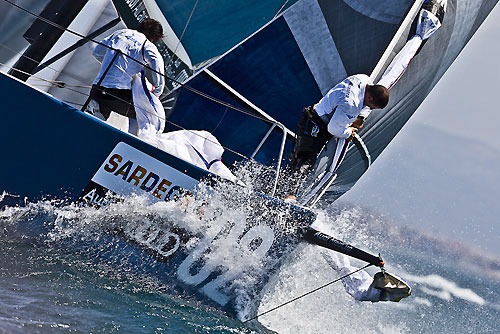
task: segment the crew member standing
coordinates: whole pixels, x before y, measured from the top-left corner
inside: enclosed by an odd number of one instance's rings
[[[99,112],[107,119],[112,111],[127,117],[135,119],[136,115],[133,104],[132,95],[132,78],[144,68],[143,63],[147,64],[153,69],[152,76],[154,88],[153,92],[156,96],[160,96],[164,88],[164,61],[157,48],[153,43],[163,37],[163,29],[160,23],[154,19],[146,18],[141,23],[137,30],[127,29],[118,30],[101,41],[102,45],[98,44],[94,50],[93,54],[96,59],[102,63],[100,73],[96,78],[92,87],[91,96],[99,105]],[[104,78],[98,87],[97,85],[104,74]],[[120,52],[114,61],[116,50]],[[113,63],[107,71],[110,62]]]
[[[328,140],[333,137],[342,138],[351,141],[357,131],[362,127],[364,120],[372,109],[384,109],[389,102],[389,93],[386,87],[379,85],[374,85],[368,76],[363,74],[357,74],[347,78],[332,88],[317,104],[305,108],[298,123],[296,131],[296,140],[290,160],[290,167],[293,172],[298,172],[301,177],[308,174],[313,166],[319,153]]]

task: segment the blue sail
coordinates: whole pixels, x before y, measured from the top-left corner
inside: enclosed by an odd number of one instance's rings
[[[182,42],[191,58],[193,65],[224,53],[250,35],[273,18],[277,14],[294,4],[296,0],[290,1],[276,0],[256,1],[250,2],[243,0],[190,1],[178,0],[174,1],[157,1],[158,5],[178,37],[183,35]]]
[[[303,107],[316,103],[329,89],[349,75],[361,73],[371,74],[376,81],[415,30],[417,11],[425,1],[302,0],[204,70],[214,75],[205,75],[203,71],[188,81],[188,85],[224,101],[252,110],[236,99],[232,99],[225,88],[213,81],[214,76],[262,110],[269,118],[280,122],[293,132]],[[459,1],[449,1],[447,13],[440,30],[424,44],[398,83],[391,91],[390,104],[384,111],[372,113],[359,134],[369,155],[370,163],[375,160],[408,120],[428,94],[497,2],[496,0],[486,0],[473,6],[474,10],[468,11],[468,2]],[[178,101],[170,117],[173,122],[196,128],[204,127],[214,132],[223,145],[247,155],[258,143],[272,122],[266,123],[221,107],[214,107],[180,88]],[[367,169],[367,153],[361,148],[351,145],[343,162],[338,170],[337,178],[327,191],[324,198],[333,201],[351,188]],[[279,134],[276,130],[275,141],[268,144],[257,157],[258,161],[269,165],[275,159]],[[403,21],[408,18],[401,34],[393,41]],[[291,150],[293,137],[288,135],[287,152]],[[227,157],[227,163],[231,163],[234,157]],[[383,54],[388,56],[380,63]]]
[[[405,14],[411,5],[411,1],[394,3],[393,16],[382,15],[369,17],[357,12],[349,1],[325,1],[303,0],[294,5],[283,14],[226,54],[207,69],[223,82],[257,106],[273,119],[279,121],[293,133],[303,107],[318,101],[325,92],[348,75],[371,72],[387,47]],[[178,88],[179,95],[174,110],[169,117],[172,122],[196,129],[203,127],[212,131],[223,144],[246,155],[250,154],[271,125],[217,105],[212,105],[204,99],[187,92],[185,88]],[[228,92],[215,84],[202,72],[187,82],[187,85],[229,103],[239,103],[229,97]],[[256,159],[269,165],[277,156],[277,146],[270,143]],[[288,135],[287,153],[291,150],[293,137]],[[385,13],[382,7],[379,12]],[[242,132],[242,127],[248,131]]]
[[[184,82],[192,73],[195,69],[214,58],[220,56],[235,45],[239,43],[298,0],[277,0],[257,1],[250,4],[244,0],[188,1],[122,0],[113,0],[116,9],[127,26],[135,29],[145,17],[151,17],[160,21],[166,30],[162,41],[157,42],[160,51],[165,59],[166,69],[166,74],[177,81]],[[167,89],[171,90],[178,86],[174,83],[167,83]]]

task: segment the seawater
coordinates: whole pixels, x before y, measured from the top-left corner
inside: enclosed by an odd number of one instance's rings
[[[215,309],[206,308],[193,301],[182,300],[172,288],[147,271],[137,269],[155,261],[147,255],[130,262],[111,251],[122,243],[115,237],[109,237],[109,231],[115,224],[129,224],[139,219],[158,219],[159,206],[146,204],[142,198],[129,198],[124,205],[102,210],[56,205],[50,202],[33,203],[23,207],[2,209],[0,216],[0,333],[265,333],[265,329],[247,326]],[[388,228],[382,217],[376,217],[360,208],[338,208],[333,210],[320,210],[315,226],[368,251],[382,253],[388,270],[406,279],[413,287],[412,296],[397,303],[380,303],[358,302],[346,294],[341,283],[336,283],[263,316],[258,321],[269,329],[281,333],[500,333],[500,284],[498,280],[435,252],[431,246],[427,252],[412,242],[404,243],[403,229]],[[292,253],[276,275],[272,276],[264,291],[258,307],[258,312],[262,313],[337,278],[338,274],[324,260],[318,247],[303,243]],[[165,204],[161,209],[161,215],[170,214],[176,219],[182,219],[178,205]],[[373,268],[368,271],[373,274],[377,271]]]

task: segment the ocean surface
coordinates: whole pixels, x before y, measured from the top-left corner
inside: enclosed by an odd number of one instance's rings
[[[488,271],[467,259],[467,253],[459,249],[450,252],[440,241],[397,226],[359,207],[348,207],[319,210],[317,226],[329,230],[338,237],[373,253],[380,252],[387,264],[387,270],[407,280],[413,288],[412,295],[398,303],[357,302],[347,294],[340,282],[336,283],[267,314],[258,319],[266,328],[250,327],[213,309],[208,309],[194,302],[183,301],[169,286],[146,270],[136,270],[152,264],[147,256],[132,263],[112,254],[109,249],[118,248],[123,241],[118,236],[110,236],[108,227],[139,219],[154,219],[157,215],[178,214],[173,207],[146,206],[142,200],[132,198],[127,201],[127,212],[137,212],[137,216],[124,214],[119,207],[98,210],[56,205],[50,202],[30,203],[26,207],[4,208],[0,214],[0,333],[265,333],[268,329],[280,333],[500,333],[500,285],[498,272]],[[276,275],[272,276],[264,291],[262,300],[258,301],[258,312],[262,313],[337,278],[339,274],[328,266],[317,246],[303,243],[292,253]],[[368,268],[372,275],[377,270]],[[360,267],[364,263],[352,262]]]

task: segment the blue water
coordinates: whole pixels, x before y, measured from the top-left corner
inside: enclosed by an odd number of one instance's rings
[[[3,233],[0,242],[0,293],[1,297],[0,318],[0,333],[105,333],[114,332],[137,333],[229,333],[233,332],[252,333],[234,319],[228,318],[216,310],[208,310],[164,292],[170,289],[152,276],[138,274],[128,265],[98,252],[108,252],[110,247],[119,246],[119,240],[107,239],[105,246],[93,227],[101,231],[102,225],[91,226],[70,236],[58,235],[69,231],[44,234],[37,236],[21,231],[15,227],[28,223],[41,224],[53,221],[56,208],[44,202],[29,208],[3,212],[2,223]]]
[[[68,219],[64,229],[34,235],[16,228],[28,224],[35,226],[53,223],[62,216],[69,217],[74,209],[69,207],[63,210],[43,201],[24,208],[7,208],[0,212],[0,333],[264,333],[262,329],[248,327],[214,309],[208,309],[194,302],[183,301],[166,285],[153,276],[136,270],[125,262],[107,256],[105,252],[119,243],[119,239],[106,239],[104,248],[102,235],[106,234],[105,225],[117,220],[127,218],[110,212],[98,213],[94,222],[87,220],[72,227],[74,220]],[[399,239],[394,235],[387,235],[382,217],[375,218],[357,207],[337,212],[320,212],[319,223],[332,225],[334,231],[343,238],[368,250],[381,252],[391,271],[407,279],[413,287],[413,295],[399,303],[375,303],[357,302],[347,295],[340,282],[261,317],[260,322],[268,328],[282,333],[500,333],[500,282],[463,263],[454,261],[444,253],[436,255],[435,251],[421,251],[426,239],[417,245],[414,241],[399,245],[393,241]],[[338,276],[321,257],[317,247],[304,244],[297,249],[266,287],[258,312],[263,312],[332,280]],[[137,202],[137,210],[150,217],[155,213]],[[361,222],[354,226],[351,221]]]

